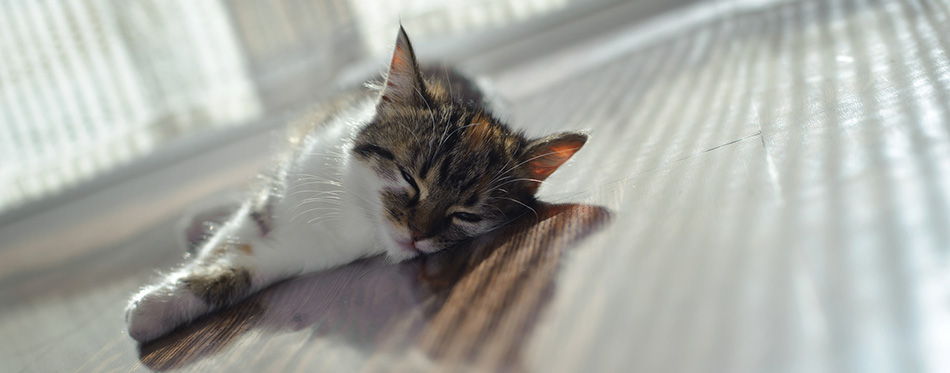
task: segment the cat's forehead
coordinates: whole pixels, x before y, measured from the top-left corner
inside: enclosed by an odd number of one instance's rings
[[[446,188],[467,189],[480,182],[484,184],[486,176],[497,176],[515,164],[514,159],[527,140],[519,133],[515,132],[486,112],[453,106],[446,108],[435,108],[431,110],[406,110],[378,118],[368,140],[378,145],[385,145],[401,166],[409,168],[421,178],[432,183],[437,183]]]
[[[523,136],[513,131],[486,112],[456,105],[425,109],[409,109],[391,112],[386,115],[378,117],[375,123],[364,132],[376,142],[385,142],[393,146],[411,153],[424,152],[434,143],[436,150],[467,151],[475,155],[489,152],[500,153],[513,153],[526,142]]]

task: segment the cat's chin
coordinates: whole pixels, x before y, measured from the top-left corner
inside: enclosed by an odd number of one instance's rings
[[[395,234],[392,230],[385,227],[379,227],[384,233],[380,235],[386,250],[387,257],[393,262],[400,262],[408,260],[423,254],[423,252],[418,248],[408,238],[402,239]]]
[[[423,255],[436,252],[442,249],[429,239],[413,242],[410,238],[408,232],[380,219],[379,223],[376,227],[378,233],[379,241],[385,249],[387,257],[394,263],[409,260],[417,257]]]
[[[390,245],[392,246],[387,246],[387,257],[391,262],[396,263],[406,261],[417,257],[423,254],[421,251],[413,250],[415,251],[409,251],[401,247]]]
[[[386,252],[391,260],[394,262],[402,262],[416,257],[424,253],[415,247],[411,242],[406,242],[390,239],[389,245],[386,245]]]
[[[412,259],[422,255],[433,253],[442,249],[435,246],[431,240],[425,240],[414,242],[407,238],[401,238],[398,234],[394,233],[392,229],[383,227],[383,234],[381,234],[388,258],[393,262],[400,262]]]

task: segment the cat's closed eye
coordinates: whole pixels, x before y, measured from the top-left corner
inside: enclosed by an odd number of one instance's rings
[[[412,177],[405,169],[401,168],[399,169],[403,178],[414,190],[418,191],[418,186]]]
[[[450,215],[450,217],[466,222],[475,223],[480,222],[483,218],[480,216],[475,214],[464,212],[456,212]]]
[[[394,155],[388,150],[376,145],[372,144],[364,144],[354,149],[357,153],[364,157],[370,157],[374,155],[378,156],[384,159],[391,161],[395,159]]]

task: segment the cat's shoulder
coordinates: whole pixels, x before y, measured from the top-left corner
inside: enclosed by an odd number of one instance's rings
[[[485,106],[484,92],[475,79],[453,67],[445,65],[421,65],[420,72],[425,80],[429,93],[442,98],[449,98],[454,101],[458,101],[465,102],[479,106]]]
[[[472,74],[463,71],[455,67],[446,65],[428,65],[422,64],[419,70],[426,82],[429,93],[441,98],[447,98],[451,101],[465,103],[493,113],[497,115],[505,115],[507,105],[487,79],[481,79]]]
[[[292,145],[303,141],[307,136],[320,132],[342,117],[353,116],[358,109],[368,105],[374,100],[375,92],[362,87],[339,92],[333,99],[313,104],[291,118],[287,126],[286,138]]]

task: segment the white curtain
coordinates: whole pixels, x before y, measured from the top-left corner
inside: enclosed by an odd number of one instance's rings
[[[259,116],[260,106],[225,7],[217,0],[134,0],[130,1],[82,0],[78,1],[21,1],[0,3],[0,97],[0,211],[63,189],[148,152],[161,144],[203,126],[228,126]]]

